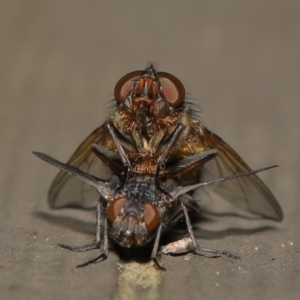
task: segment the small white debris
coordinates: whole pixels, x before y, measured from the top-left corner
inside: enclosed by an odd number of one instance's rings
[[[192,239],[189,237],[187,237],[174,242],[173,242],[161,247],[161,252],[164,254],[176,254],[185,253],[190,251],[194,249],[193,248]]]

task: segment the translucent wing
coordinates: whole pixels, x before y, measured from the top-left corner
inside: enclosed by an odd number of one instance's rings
[[[103,146],[107,149],[115,153],[115,157],[110,159],[115,161],[118,165],[122,166],[118,152],[113,141],[104,124],[95,130],[84,140],[71,157],[67,163],[85,172],[105,180],[109,179],[112,174],[111,169],[102,162],[93,152],[91,146],[93,143]],[[89,186],[65,173],[64,171],[60,171],[55,178],[50,187],[48,197],[48,201],[51,207],[55,208],[68,207],[76,207],[88,209],[89,208],[95,207],[98,196],[97,192]]]
[[[263,217],[278,220],[282,220],[283,214],[279,204],[274,196],[268,188],[257,175],[252,175],[231,180],[209,187],[209,193],[213,192],[219,195],[224,199],[235,206],[244,210]],[[199,124],[199,133],[201,133],[200,139],[201,139],[205,147],[218,150],[218,155],[213,159],[204,165],[201,171],[200,180],[202,182],[234,174],[250,171],[249,167],[237,153],[225,142],[219,137],[207,129],[201,124]]]

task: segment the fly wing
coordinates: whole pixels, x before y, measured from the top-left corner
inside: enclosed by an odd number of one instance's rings
[[[116,153],[115,159],[115,163],[120,165],[122,168],[122,164],[118,153],[114,143],[105,125],[104,124],[92,132],[81,144],[68,161],[67,164],[75,167],[84,172],[88,173],[104,180],[109,179],[112,174],[111,169],[102,162],[93,152],[91,148],[92,144],[97,144]],[[96,206],[96,202],[98,198],[97,192],[89,186],[80,181],[77,180],[63,171],[60,171],[55,178],[50,187],[48,197],[48,201],[51,207],[55,208],[68,207],[75,207],[88,209]]]
[[[257,175],[251,175],[230,180],[226,182],[210,186],[208,189],[209,193],[212,191],[220,196],[227,201],[235,206],[244,210],[263,217],[280,221],[284,217],[281,208],[273,194]],[[200,181],[202,182],[234,174],[250,171],[249,167],[237,153],[225,142],[215,134],[211,132],[202,125],[198,123],[201,128],[199,126],[200,137],[205,147],[218,150],[218,155],[207,163],[204,166],[201,170]]]

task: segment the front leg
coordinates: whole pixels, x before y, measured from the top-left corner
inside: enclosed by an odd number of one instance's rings
[[[59,243],[56,245],[62,248],[67,249],[71,251],[81,252],[88,251],[94,249],[99,249],[101,246],[100,242],[99,242],[96,240],[95,240],[90,243],[82,245],[77,246],[73,246],[61,243]]]
[[[63,244],[59,243],[58,246],[72,251],[81,252],[90,250],[95,249],[100,249],[101,247],[101,209],[100,198],[97,203],[97,207],[96,228],[96,239],[90,243],[78,246],[72,246],[65,244]],[[78,267],[82,267],[87,265],[91,263],[93,263],[104,260],[107,258],[108,254],[108,242],[107,223],[107,219],[105,219],[104,224],[104,232],[103,249],[101,254],[97,257],[83,264],[76,266]]]
[[[165,271],[166,270],[164,266],[159,263],[157,257],[158,253],[158,249],[161,235],[162,231],[162,228],[164,225],[162,222],[159,226],[157,231],[155,240],[151,256],[151,258],[154,262],[158,269]]]
[[[196,254],[208,257],[219,257],[222,255],[235,259],[240,259],[239,257],[231,254],[231,253],[224,251],[216,250],[212,249],[204,248],[198,245],[195,239],[192,227],[188,213],[188,210],[184,204],[185,203],[181,203],[182,210],[183,210],[186,221],[187,227],[189,233],[189,237],[184,238],[169,244],[165,246],[161,247],[161,253],[166,254],[177,255],[190,252],[194,252]],[[207,253],[211,253],[214,255],[210,256],[207,256],[206,252]]]

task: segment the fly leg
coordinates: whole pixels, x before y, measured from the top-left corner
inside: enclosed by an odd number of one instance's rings
[[[72,251],[81,252],[100,248],[101,244],[100,239],[100,232],[101,226],[100,222],[101,214],[100,201],[97,202],[97,207],[96,226],[96,239],[90,243],[78,246],[72,246],[65,244],[59,243],[58,246]]]
[[[82,264],[78,265],[77,264],[77,268],[84,267],[92,263],[96,263],[106,260],[108,256],[108,242],[107,225],[107,218],[105,218],[104,225],[104,234],[103,249],[101,253],[101,254],[94,258]],[[97,248],[100,248],[100,240],[99,243],[99,247]],[[97,239],[96,240],[97,242]]]
[[[154,262],[157,267],[161,270],[166,271],[166,270],[159,262],[157,258],[158,252],[159,243],[162,231],[162,228],[164,224],[161,223],[158,228],[154,244],[151,256],[151,258]]]
[[[189,235],[189,239],[185,240],[184,247],[186,248],[186,252],[193,252],[196,254],[209,257],[219,257],[223,255],[234,259],[240,259],[239,257],[225,251],[216,250],[212,249],[204,248],[198,245],[195,239],[190,219],[188,214],[188,210],[184,204],[185,203],[181,203],[182,210],[183,210],[186,222]],[[203,252],[210,253],[214,254],[212,256],[208,256],[204,254],[203,253]],[[181,239],[177,242],[182,241]],[[179,252],[178,252],[176,253],[181,253]],[[182,254],[182,249],[181,252]]]
[[[181,205],[185,218],[189,235],[189,236],[169,244],[161,247],[161,253],[165,254],[178,255],[185,253],[192,252],[199,255],[208,257],[213,258],[219,257],[223,255],[235,259],[241,259],[237,256],[233,255],[229,252],[211,249],[205,248],[198,245],[195,239],[190,219],[188,214],[188,210],[182,201]],[[213,255],[208,255],[205,253],[210,253]]]
[[[65,244],[63,244],[59,243],[58,246],[69,250],[78,252],[82,252],[94,249],[100,249],[101,247],[101,215],[101,209],[100,198],[97,203],[97,207],[96,228],[96,239],[90,243],[78,246],[72,246]],[[95,262],[101,261],[106,259],[108,255],[108,244],[107,223],[107,219],[105,219],[104,226],[104,232],[103,249],[101,254],[97,257],[83,264],[76,266],[78,267],[82,267]]]

